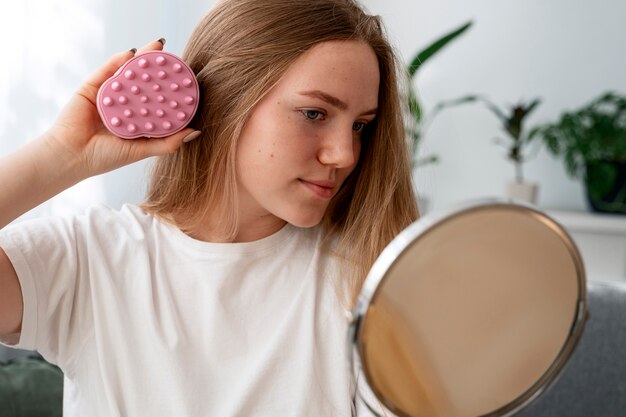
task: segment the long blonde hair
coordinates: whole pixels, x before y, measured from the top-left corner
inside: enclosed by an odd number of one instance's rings
[[[398,83],[398,66],[395,54],[384,34],[380,17],[367,15],[354,0],[222,0],[215,5],[196,27],[183,54],[183,58],[193,70],[200,85],[201,103],[191,126],[202,131],[202,135],[173,154],[161,157],[155,162],[146,200],[142,205],[143,209],[182,228],[194,228],[209,218],[220,218],[220,234],[235,237],[237,229],[235,154],[239,135],[252,109],[279,80],[291,63],[317,43],[333,40],[360,40],[371,46],[378,58],[380,75],[378,115],[364,135],[359,162],[329,206],[322,221],[326,237],[333,237],[333,251],[345,260],[349,290],[346,299],[349,305],[354,302],[369,269],[384,247],[405,227],[417,218],[418,214],[411,178],[409,153],[405,137]]]

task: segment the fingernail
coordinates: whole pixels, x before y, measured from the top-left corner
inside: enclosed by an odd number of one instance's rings
[[[186,143],[198,138],[201,134],[201,131],[195,130],[197,131],[194,131],[188,135],[183,139],[183,143]]]
[[[166,42],[165,38],[159,38],[158,41],[159,42],[164,46]]]
[[[137,48],[133,48],[128,51],[131,52],[134,54],[137,52]]]

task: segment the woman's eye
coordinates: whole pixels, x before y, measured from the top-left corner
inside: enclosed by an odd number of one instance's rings
[[[353,129],[354,131],[359,133],[363,131],[365,128],[367,124],[368,123],[360,122],[355,122],[353,125]]]
[[[307,119],[312,120],[318,120],[322,119],[324,115],[321,111],[313,110],[303,110],[302,113]]]

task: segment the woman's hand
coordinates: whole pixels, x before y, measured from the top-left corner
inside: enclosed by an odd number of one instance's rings
[[[174,152],[182,145],[185,138],[189,140],[198,136],[199,132],[186,128],[171,136],[164,138],[154,138],[122,139],[110,133],[104,125],[97,110],[96,99],[99,88],[108,79],[125,63],[135,55],[134,49],[114,55],[102,66],[78,89],[45,136],[49,146],[58,157],[81,170],[81,176],[85,178],[113,170],[151,156],[161,155]],[[162,41],[154,41],[138,51],[138,55],[146,51],[163,49]]]

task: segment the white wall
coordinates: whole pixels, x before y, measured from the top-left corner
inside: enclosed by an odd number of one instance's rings
[[[531,1],[525,0],[475,0],[470,2],[461,0],[361,0],[372,13],[380,14],[406,62],[419,50],[440,36],[470,19],[474,21],[473,27],[424,66],[417,78],[416,85],[426,110],[431,109],[440,101],[472,93],[485,94],[498,104],[511,104],[523,99],[542,98],[544,103],[527,119],[528,126],[556,119],[562,111],[575,109],[610,88],[626,93],[626,3],[622,0],[606,0],[599,2],[572,0]],[[485,197],[502,196],[505,182],[514,177],[513,167],[505,158],[504,148],[494,144],[493,138],[501,136],[498,122],[492,114],[477,104],[447,110],[434,120],[424,140],[422,152],[439,154],[441,161],[438,165],[416,170],[417,189],[429,197],[432,209],[464,200]],[[586,210],[582,185],[567,178],[562,164],[540,149],[538,156],[525,165],[525,177],[540,184],[538,205],[547,208]]]

